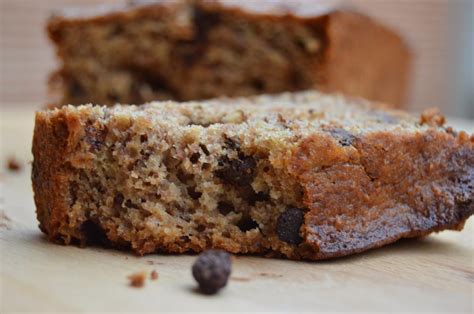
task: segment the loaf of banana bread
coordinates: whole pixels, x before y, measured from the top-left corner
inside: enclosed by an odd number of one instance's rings
[[[128,4],[62,11],[55,14],[48,23],[48,33],[54,43],[61,62],[61,69],[51,76],[50,84],[55,105],[93,103],[100,104],[141,104],[148,101],[173,99],[179,101],[205,99],[220,96],[243,96],[313,89],[332,92],[336,91],[351,95],[382,101],[395,106],[403,103],[406,93],[410,57],[407,47],[397,34],[367,17],[347,10],[336,10],[325,5],[323,1],[307,2],[303,8],[295,6],[295,2],[286,2],[286,10],[281,9],[282,1],[182,1],[134,1]]]
[[[158,252],[199,252],[213,247],[235,253],[257,253],[296,259],[320,259],[343,256],[382,246],[402,238],[415,237],[446,229],[461,230],[465,221],[474,212],[474,137],[443,126],[443,117],[433,112],[424,114],[418,119],[399,111],[387,110],[366,102],[311,92],[250,98],[213,100],[178,104],[170,101],[150,103],[142,106],[69,106],[37,113],[33,144],[34,157],[32,179],[40,228],[53,242],[84,244],[96,243],[129,249],[139,254]]]

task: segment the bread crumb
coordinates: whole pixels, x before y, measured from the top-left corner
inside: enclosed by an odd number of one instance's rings
[[[151,280],[157,280],[158,278],[158,272],[155,270],[153,270],[150,275]]]
[[[471,138],[468,133],[464,131],[460,131],[458,134],[459,139],[463,142],[467,142],[471,140],[469,139],[472,139],[472,135]]]
[[[17,172],[21,170],[22,168],[22,166],[20,162],[14,157],[10,157],[7,161],[7,169],[13,172]]]
[[[137,288],[143,287],[145,283],[146,273],[142,271],[143,272],[138,272],[128,276],[127,278],[130,280],[130,286]]]
[[[445,118],[440,112],[438,108],[429,108],[422,112],[420,119],[420,123],[421,125],[426,124],[430,126],[443,126],[445,122]]]

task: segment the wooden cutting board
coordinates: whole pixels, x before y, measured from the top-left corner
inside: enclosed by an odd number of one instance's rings
[[[473,257],[474,220],[468,221],[463,232],[445,232],[420,239],[406,240],[356,256],[321,262],[301,262],[241,256],[234,258],[232,276],[227,287],[215,296],[206,296],[196,293],[190,268],[196,256],[160,255],[136,256],[123,252],[98,248],[65,247],[48,243],[37,227],[30,180],[31,140],[33,125],[33,108],[26,106],[18,106],[23,109],[6,109],[2,106],[0,129],[1,134],[0,207],[1,279],[0,301],[2,313],[17,311],[82,311],[124,311],[128,312],[149,311],[285,311],[414,311],[473,312],[473,284],[474,280]],[[131,288],[126,277],[137,271],[158,271],[159,279],[155,281],[147,280],[143,288]],[[21,172],[8,172],[4,165],[9,155],[14,155],[23,165]],[[473,131],[474,121],[454,121],[450,124],[458,128]]]

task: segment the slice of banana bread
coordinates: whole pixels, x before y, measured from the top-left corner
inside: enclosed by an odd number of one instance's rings
[[[324,91],[337,91],[400,106],[405,98],[410,55],[406,46],[394,32],[364,16],[350,11],[333,10],[321,2],[307,4],[304,8],[292,6],[282,1],[135,1],[127,5],[104,6],[80,10],[68,10],[55,14],[48,23],[48,31],[62,63],[61,68],[51,79],[51,86],[58,96],[57,104],[81,104],[91,102],[98,104],[137,104],[160,99],[189,100],[204,99],[220,96],[242,96],[317,88]],[[280,4],[285,3],[287,9],[282,12]]]
[[[52,240],[67,244],[103,243],[130,249],[139,254],[155,252],[199,252],[213,247],[236,253],[266,253],[296,259],[319,259],[342,256],[382,246],[402,238],[419,236],[446,229],[461,230],[466,219],[473,213],[474,159],[473,137],[442,127],[443,118],[436,114],[424,114],[421,120],[399,111],[389,111],[361,101],[351,101],[342,97],[309,92],[242,99],[184,103],[158,102],[140,106],[70,106],[37,113],[33,144],[34,157],[32,179],[40,227]]]

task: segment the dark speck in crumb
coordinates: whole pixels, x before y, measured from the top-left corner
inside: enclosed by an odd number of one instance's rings
[[[280,240],[292,245],[297,245],[301,243],[302,239],[299,233],[300,232],[300,228],[304,221],[304,211],[299,208],[288,208],[278,217],[277,222],[277,234]]]
[[[253,180],[255,175],[256,161],[252,157],[239,154],[239,158],[230,160],[226,157],[221,158],[219,162],[221,168],[216,171],[216,176],[220,179],[225,183],[229,183],[235,186],[244,186],[250,184]]]
[[[346,130],[341,128],[333,128],[328,130],[331,135],[338,141],[341,146],[351,146],[355,143],[356,137],[352,134]]]

